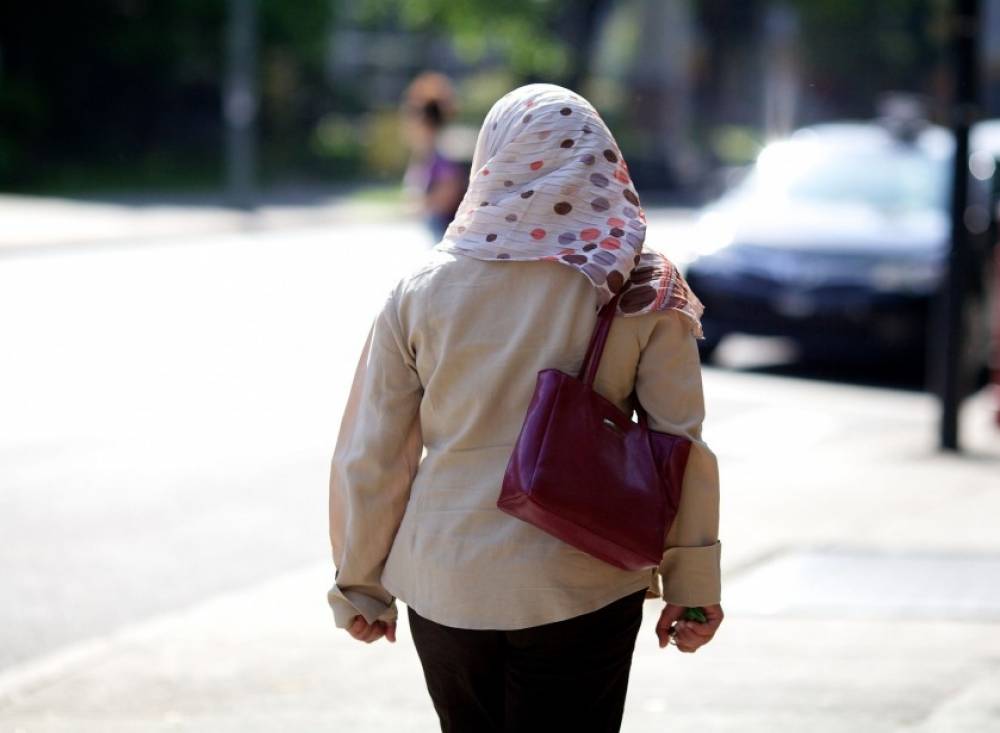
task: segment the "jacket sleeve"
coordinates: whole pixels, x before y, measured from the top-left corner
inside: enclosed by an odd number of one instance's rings
[[[326,594],[338,627],[346,628],[359,613],[370,623],[376,620],[392,621],[397,615],[394,598],[381,586],[381,573],[403,516],[423,447],[419,419],[422,388],[415,367],[415,357],[401,335],[394,299],[390,299],[373,325],[359,360],[338,436],[331,467],[329,503],[329,527],[333,560],[336,567],[335,583]]]
[[[665,541],[664,553],[651,587],[652,594],[658,594],[658,580],[662,579],[662,595],[665,601],[682,606],[702,606],[720,603],[719,486],[717,458],[701,438],[702,424],[705,415],[700,362],[696,341],[687,322],[678,314],[669,313],[658,319],[641,354],[636,377],[637,397],[647,412],[651,429],[687,437],[692,443],[683,483],[679,510]]]

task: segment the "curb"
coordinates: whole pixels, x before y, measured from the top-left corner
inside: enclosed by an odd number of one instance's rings
[[[0,257],[75,250],[86,248],[154,243],[184,237],[195,237],[240,232],[253,232],[308,228],[332,224],[409,217],[399,205],[350,200],[334,200],[326,203],[296,206],[264,205],[252,211],[241,211],[214,206],[204,207],[173,205],[153,206],[145,210],[127,205],[83,202],[64,200],[25,199],[23,207],[37,209],[35,216],[42,220],[48,217],[63,224],[54,232],[41,226],[33,236],[0,235]],[[18,207],[0,196],[0,216]],[[84,234],[61,233],[75,226]]]

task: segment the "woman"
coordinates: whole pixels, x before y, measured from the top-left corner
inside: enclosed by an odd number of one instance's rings
[[[618,730],[644,598],[662,596],[666,602],[655,630],[662,648],[673,638],[679,650],[692,652],[711,639],[723,616],[719,603],[718,483],[716,458],[701,439],[703,400],[696,342],[701,307],[668,259],[643,249],[645,218],[614,139],[594,109],[584,99],[560,87],[538,84],[519,88],[499,100],[487,115],[477,142],[469,190],[444,239],[420,269],[396,285],[375,322],[359,363],[336,447],[331,476],[331,536],[337,576],[328,596],[337,624],[362,641],[395,640],[395,597],[407,603],[410,625],[429,691],[444,731]],[[541,368],[578,371],[602,304],[622,293],[595,384],[599,392],[624,410],[634,389],[654,428],[693,440],[678,516],[666,539],[662,563],[652,571],[625,571],[590,556],[496,508],[502,478]],[[699,624],[678,620],[686,606],[704,606],[709,622]]]
[[[406,142],[411,152],[411,158],[404,176],[404,186],[413,200],[417,201],[435,243],[441,240],[446,228],[453,218],[464,194],[467,170],[462,164],[452,160],[441,151],[439,143],[442,131],[455,115],[454,91],[448,78],[439,73],[425,72],[414,79],[406,90],[402,107],[402,128]]]

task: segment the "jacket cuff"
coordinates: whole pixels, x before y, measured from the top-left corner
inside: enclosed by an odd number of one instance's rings
[[[356,615],[362,615],[370,625],[377,620],[388,622],[396,621],[398,615],[394,597],[387,604],[371,596],[357,591],[343,590],[335,584],[327,593],[327,599],[334,616],[335,624],[338,628],[348,628]]]
[[[663,584],[662,598],[667,602],[676,605],[690,607],[713,605],[721,602],[720,561],[721,542],[716,541],[713,545],[694,547],[671,547],[665,551],[659,569]]]

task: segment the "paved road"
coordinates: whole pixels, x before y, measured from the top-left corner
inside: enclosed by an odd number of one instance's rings
[[[420,229],[403,224],[173,239],[150,245],[0,258],[0,578],[0,668],[65,644],[325,557],[325,486],[328,460],[345,392],[369,322],[387,288],[428,246]],[[384,265],[367,271],[367,259],[377,245]]]

